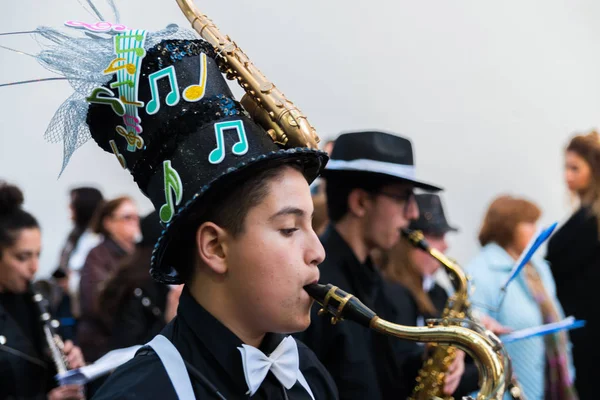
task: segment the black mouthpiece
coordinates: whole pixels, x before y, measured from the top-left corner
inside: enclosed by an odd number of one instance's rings
[[[402,236],[406,238],[413,246],[422,250],[428,252],[430,247],[426,240],[425,240],[424,236],[422,232],[418,230],[413,230],[406,228],[402,228],[401,231]]]
[[[362,303],[359,299],[330,284],[325,285],[319,284],[312,284],[304,287],[308,294],[312,297],[321,305],[325,311],[333,316],[335,320],[348,319],[369,328],[371,320],[377,315]]]

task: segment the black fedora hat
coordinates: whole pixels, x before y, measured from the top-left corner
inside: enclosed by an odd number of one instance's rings
[[[411,222],[410,229],[423,231],[423,233],[441,235],[451,232],[457,232],[458,229],[450,225],[446,219],[442,204],[441,199],[437,194],[423,193],[415,196],[419,209],[419,218]]]
[[[85,69],[86,81],[99,82],[90,89],[79,85],[76,94],[61,106],[54,119],[64,130],[67,138],[69,124],[61,123],[63,115],[84,115],[86,124],[81,124],[101,148],[115,155],[122,167],[128,169],[142,192],[152,201],[163,226],[153,252],[151,274],[158,281],[170,284],[182,283],[177,267],[181,262],[181,250],[176,235],[192,211],[200,209],[207,193],[224,192],[235,182],[261,169],[292,163],[299,165],[309,183],[317,177],[328,160],[326,153],[305,147],[289,148],[274,142],[270,135],[252,119],[232,94],[215,59],[215,50],[209,43],[172,25],[163,31],[153,32],[116,29],[109,39],[94,34],[77,40],[69,38],[53,48],[48,60],[64,59],[67,55],[80,61],[74,66],[69,63],[68,68]],[[85,91],[82,103],[78,98]]]
[[[412,183],[415,187],[434,192],[442,189],[434,185],[417,180],[415,173],[415,168],[412,145],[409,139],[392,134],[378,131],[356,131],[342,134],[337,138],[327,166],[323,173],[323,177],[333,180],[343,177],[352,177],[369,179],[375,176]]]

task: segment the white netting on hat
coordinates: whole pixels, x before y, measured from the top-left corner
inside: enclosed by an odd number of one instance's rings
[[[74,92],[59,108],[54,115],[43,137],[51,143],[63,142],[64,154],[61,175],[75,150],[88,141],[91,137],[86,121],[89,104],[86,100],[94,88],[105,85],[113,76],[101,73],[115,57],[113,45],[113,39],[114,33],[92,33],[85,31],[73,30],[69,31],[79,36],[69,35],[50,27],[40,27],[36,31],[43,40],[39,42],[43,49],[36,57],[42,66],[51,71],[65,77],[73,88]],[[145,48],[150,49],[165,39],[186,39],[191,40],[199,38],[194,31],[179,28],[176,24],[171,24],[164,29],[156,32],[148,32],[146,37]]]

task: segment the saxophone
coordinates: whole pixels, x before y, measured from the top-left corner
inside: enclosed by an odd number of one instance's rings
[[[41,293],[37,292],[32,284],[30,282],[29,291],[31,293],[33,302],[35,303],[39,311],[45,340],[50,351],[50,355],[58,374],[64,374],[69,368],[69,364],[63,350],[64,348],[64,343],[56,331],[59,326],[59,321],[52,319],[47,307],[48,301],[43,297]]]
[[[275,143],[288,147],[306,147],[317,149],[320,140],[314,128],[298,108],[284,96],[282,92],[259,71],[241,49],[227,36],[222,34],[207,16],[203,14],[196,8],[191,0],[177,0],[178,5],[199,35],[216,49],[220,69],[225,75],[227,79],[236,80],[246,92],[240,102],[255,122],[263,127]]]
[[[456,292],[449,297],[442,314],[442,319],[462,319],[466,318],[478,324],[477,319],[473,316],[469,299],[468,279],[461,267],[438,250],[429,246],[421,231],[415,230],[403,229],[402,234],[411,245],[424,251],[440,262],[450,274]],[[425,400],[436,396],[446,400],[452,400],[453,396],[445,396],[442,391],[444,384],[445,373],[455,357],[456,351],[454,346],[434,345],[431,354],[424,363],[416,379],[416,385],[409,400]],[[507,385],[507,391],[514,400],[525,400],[523,392],[512,372],[510,381]],[[510,360],[505,353],[506,360],[510,366]]]
[[[311,284],[304,288],[322,307],[318,314],[330,313],[333,317],[330,321],[334,324],[344,319],[349,319],[366,327],[384,334],[408,340],[422,342],[434,342],[449,345],[454,345],[464,350],[476,360],[480,379],[480,391],[476,400],[492,399],[501,400],[505,389],[505,379],[506,373],[502,355],[499,353],[501,346],[499,341],[492,343],[489,338],[473,330],[458,325],[448,326],[435,326],[431,324],[427,327],[411,327],[395,324],[380,318],[355,297],[332,285]]]

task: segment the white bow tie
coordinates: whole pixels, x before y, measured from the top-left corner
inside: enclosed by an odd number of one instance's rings
[[[249,389],[247,393],[251,396],[255,394],[270,370],[273,374],[286,389],[291,389],[297,381],[306,389],[313,399],[315,399],[303,375],[299,369],[299,361],[298,350],[296,342],[290,335],[282,341],[272,353],[268,356],[256,348],[245,344],[237,348],[241,352],[245,379]]]

